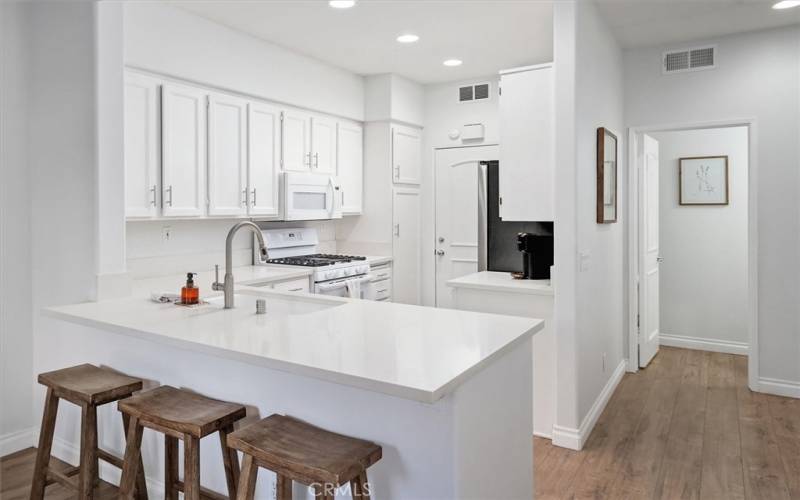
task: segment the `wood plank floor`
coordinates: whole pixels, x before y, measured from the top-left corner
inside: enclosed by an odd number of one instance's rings
[[[693,499],[714,500],[759,499],[800,499],[800,400],[750,392],[747,386],[747,358],[741,356],[662,347],[649,367],[636,374],[626,374],[603,413],[581,453],[552,446],[549,440],[534,437],[534,467],[537,499]]]
[[[548,440],[535,438],[534,459],[537,499],[691,499],[714,500],[759,499],[800,499],[800,400],[753,393],[747,388],[747,362],[746,357],[662,347],[649,367],[636,374],[626,374],[598,422],[583,451],[577,452],[552,446]],[[0,500],[27,500],[35,454],[33,448],[0,459]],[[46,498],[52,500],[74,498],[73,494],[59,485],[48,486]],[[116,497],[116,488],[103,482],[94,497],[102,500]],[[64,463],[53,459],[57,467],[67,467]]]

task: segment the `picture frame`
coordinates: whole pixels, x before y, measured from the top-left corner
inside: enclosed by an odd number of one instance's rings
[[[618,205],[617,201],[618,155],[618,140],[617,136],[604,127],[598,127],[597,132],[597,154],[596,173],[597,177],[596,222],[602,224],[617,222]]]
[[[704,156],[679,158],[679,206],[697,206],[710,205],[723,206],[729,204],[729,168],[727,155],[719,155],[715,156]]]

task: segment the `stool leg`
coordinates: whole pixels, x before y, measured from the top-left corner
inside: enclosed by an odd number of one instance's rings
[[[138,471],[136,477],[136,488],[135,495],[138,500],[148,500],[147,488],[142,457],[140,452],[138,463]],[[129,426],[130,417],[126,413],[121,413],[123,423],[123,427],[126,433],[126,440],[127,438],[127,430]]]
[[[179,449],[179,443],[177,438],[165,434],[165,500],[178,500],[178,490],[176,484],[179,478],[179,459],[178,455]]]
[[[200,439],[185,433],[184,438],[184,496],[185,500],[200,500]]]
[[[137,417],[130,417],[127,433],[127,441],[123,464],[122,476],[120,481],[119,494],[119,498],[128,500],[134,498],[134,493],[141,455],[141,445],[143,430]]]
[[[238,485],[236,500],[253,500],[255,490],[258,468],[251,455],[245,454],[243,461],[242,471]],[[279,500],[282,497],[278,496]]]
[[[219,435],[222,451],[228,491],[230,500],[236,498],[236,490],[240,474],[237,451],[227,446],[227,437],[229,433],[233,432],[233,426],[229,426],[220,430]]]
[[[354,478],[350,481],[351,493],[352,498],[360,498],[368,500],[370,499],[370,493],[368,484],[367,475],[366,471],[362,471],[358,476]]]
[[[32,486],[30,497],[31,500],[42,500],[44,496],[51,450],[56,420],[59,399],[54,393],[52,389],[48,388],[44,409],[34,470]]]
[[[85,404],[82,407],[80,471],[78,490],[78,497],[82,500],[92,500],[98,471],[97,444],[97,413],[95,405]]]
[[[292,500],[292,480],[281,474],[277,474],[276,487],[276,500]]]

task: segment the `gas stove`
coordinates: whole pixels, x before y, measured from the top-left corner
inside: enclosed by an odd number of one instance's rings
[[[317,229],[311,228],[290,229],[266,230],[263,234],[270,258],[261,262],[255,252],[256,262],[265,265],[280,265],[313,268],[312,278],[315,283],[319,283],[334,280],[359,278],[369,274],[369,265],[366,261],[366,257],[360,256],[317,253],[318,241]]]

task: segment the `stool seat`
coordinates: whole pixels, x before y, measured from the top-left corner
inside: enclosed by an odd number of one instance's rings
[[[288,416],[273,414],[265,419],[236,431],[228,437],[228,446],[254,458],[258,465],[295,480],[309,484],[317,482],[341,485],[356,477],[382,457],[382,448],[375,443],[330,432]]]
[[[236,421],[244,417],[246,413],[245,407],[241,405],[217,400],[169,386],[161,386],[152,390],[137,394],[118,403],[119,410],[126,414],[136,417],[145,425],[151,423],[159,427],[201,438],[231,425]]]
[[[101,405],[127,396],[136,391],[141,390],[143,384],[142,380],[124,375],[107,368],[99,367],[89,364],[84,364],[45,373],[38,375],[38,382],[54,390],[57,396],[68,400],[76,404],[86,403],[92,405]]]

